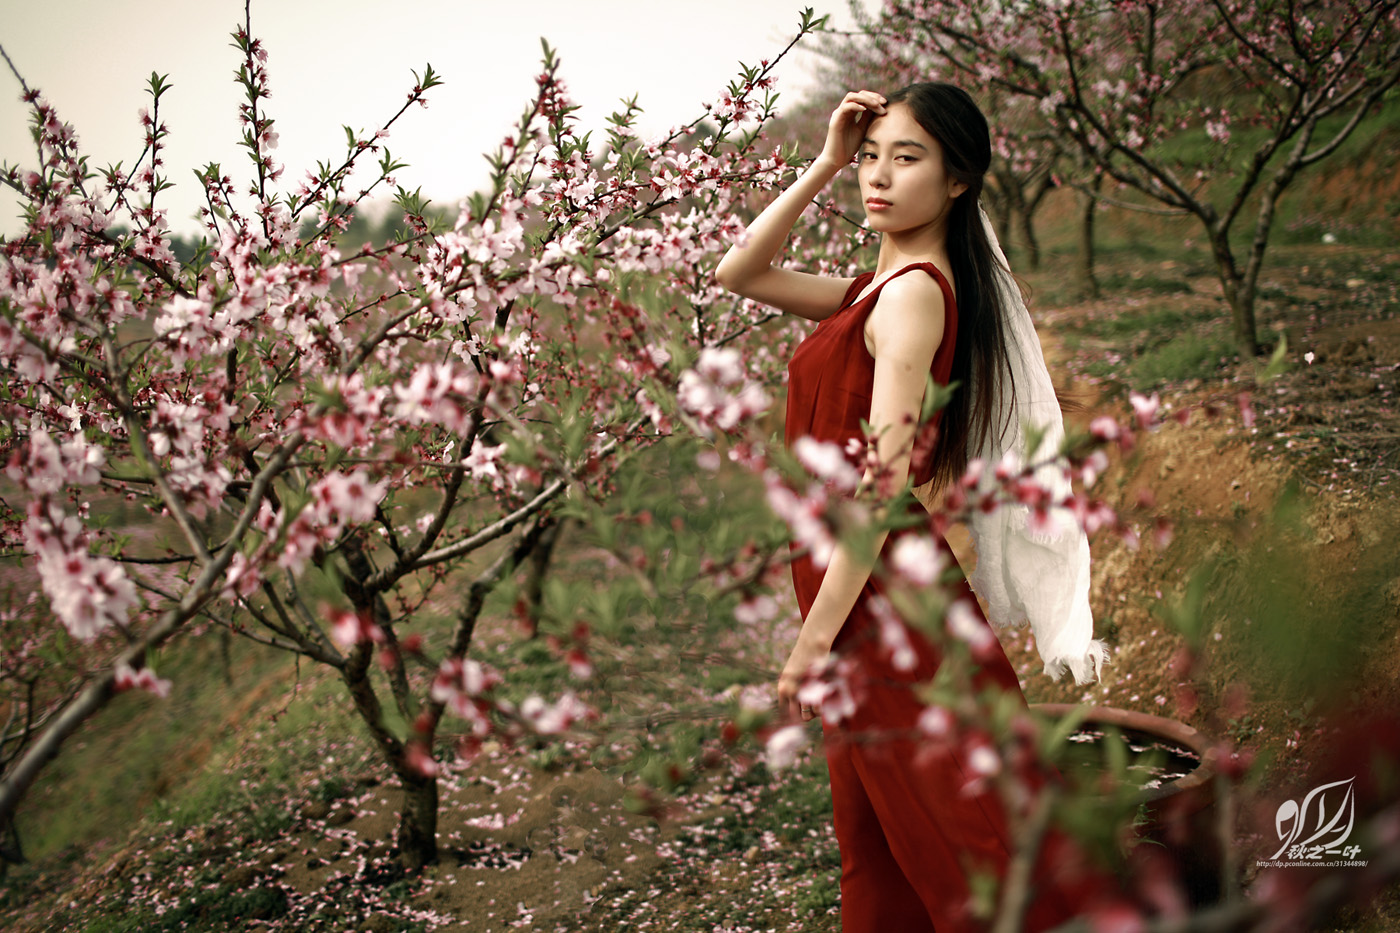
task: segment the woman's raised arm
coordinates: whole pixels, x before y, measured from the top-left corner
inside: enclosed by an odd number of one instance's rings
[[[809,319],[820,320],[836,312],[853,279],[821,276],[780,268],[773,263],[801,213],[840,170],[849,164],[863,141],[871,116],[885,113],[885,97],[872,91],[849,92],[831,116],[824,148],[815,161],[748,226],[744,242],[731,247],[716,268],[716,278],[721,286],[738,294]]]

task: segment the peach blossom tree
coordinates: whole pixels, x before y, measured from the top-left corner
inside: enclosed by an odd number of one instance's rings
[[[864,32],[878,52],[912,69],[1026,101],[1039,113],[1041,128],[1092,168],[1081,180],[1105,179],[1165,210],[1191,215],[1202,225],[1233,322],[1235,343],[1246,359],[1258,354],[1255,292],[1282,196],[1300,173],[1332,156],[1400,81],[1400,5],[1390,0],[1054,0],[1011,3],[988,0],[894,0],[867,22]]]
[[[558,59],[547,46],[534,97],[494,158],[491,185],[447,220],[393,178],[404,167],[385,148],[390,130],[441,81],[431,66],[416,76],[402,107],[374,133],[348,132],[347,152],[300,179],[283,177],[265,51],[247,18],[236,34],[243,134],[252,177],[238,182],[216,164],[197,171],[205,196],[203,241],[192,261],[178,261],[160,195],[167,186],[161,76],[152,76],[142,152],[130,165],[91,170],[71,126],[17,74],[32,115],[34,156],[0,172],[24,205],[26,230],[0,245],[0,351],[9,377],[0,393],[5,470],[3,547],[42,594],[11,613],[5,659],[11,722],[1,751],[0,817],[10,817],[25,791],[81,723],[124,689],[167,690],[150,652],[180,634],[224,629],[334,669],[385,762],[406,786],[397,842],[412,866],[435,857],[439,726],[446,715],[465,721],[468,745],[490,735],[559,735],[595,714],[573,691],[511,703],[497,693],[498,673],[469,655],[485,598],[528,557],[567,511],[566,498],[606,503],[618,469],[679,426],[730,429],[767,407],[775,356],[749,353],[741,373],[724,346],[764,317],[721,300],[706,263],[743,229],[734,211],[746,192],[771,186],[787,169],[783,152],[762,150],[762,126],[773,116],[772,61],[746,69],[693,121],[646,141],[634,131],[635,104],[612,115],[604,140],[579,132]],[[366,197],[389,189],[407,221],[395,240],[342,249],[341,235]],[[451,577],[456,618],[446,635],[426,637],[414,620]],[[114,527],[104,516],[129,504],[144,514],[137,527]],[[559,650],[586,672],[585,632]],[[798,39],[817,22],[804,13]]]

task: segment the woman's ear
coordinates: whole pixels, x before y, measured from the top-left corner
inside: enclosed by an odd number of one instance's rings
[[[949,197],[955,198],[959,196],[968,189],[968,185],[956,179],[950,179]]]

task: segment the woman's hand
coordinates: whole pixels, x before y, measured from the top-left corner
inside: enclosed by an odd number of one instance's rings
[[[862,90],[847,93],[840,104],[831,115],[825,145],[819,158],[841,167],[849,164],[865,139],[868,126],[875,116],[886,113],[886,98],[877,92]]]
[[[814,635],[812,627],[805,625],[780,675],[778,682],[779,714],[794,720],[811,721],[818,713],[815,707],[803,707],[796,697],[804,677],[812,665],[825,662],[830,653],[830,642],[825,642],[818,636]]]

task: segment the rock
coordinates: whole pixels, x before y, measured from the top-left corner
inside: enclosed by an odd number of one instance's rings
[[[223,882],[233,888],[240,890],[251,887],[256,880],[264,874],[260,866],[252,865],[239,865],[229,870],[223,877]]]
[[[340,826],[350,822],[356,817],[356,812],[352,807],[343,805],[335,808],[326,818],[327,825],[334,826]]]
[[[1393,607],[1400,608],[1400,578],[1396,578],[1389,583],[1385,588],[1385,594]]]
[[[330,814],[331,810],[330,804],[324,801],[316,800],[312,800],[305,804],[300,811],[300,815],[304,818],[311,820],[323,820]]]

